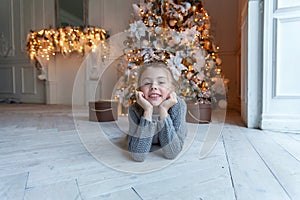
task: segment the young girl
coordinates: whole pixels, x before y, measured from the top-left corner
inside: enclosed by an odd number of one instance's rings
[[[174,79],[171,72],[164,63],[149,63],[142,66],[137,78],[138,90],[136,93],[136,102],[129,107],[129,126],[128,149],[131,153],[132,157],[135,161],[144,161],[147,155],[150,151],[153,144],[159,145],[162,149],[164,157],[168,159],[173,159],[181,152],[187,132],[187,128],[185,120],[186,110],[186,105],[184,101],[176,95],[175,91],[177,83]]]

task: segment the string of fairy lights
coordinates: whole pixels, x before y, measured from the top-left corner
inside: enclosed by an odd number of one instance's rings
[[[39,57],[48,60],[57,53],[61,53],[62,55],[67,56],[75,52],[84,55],[91,50],[95,48],[100,44],[106,45],[103,43],[109,37],[105,30],[97,27],[88,26],[82,27],[75,27],[69,26],[67,27],[63,27],[56,29],[45,29],[37,31],[32,31],[28,34],[27,39],[27,49],[29,53],[30,59],[33,60]]]

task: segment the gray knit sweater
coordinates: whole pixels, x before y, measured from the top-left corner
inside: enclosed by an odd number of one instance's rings
[[[159,144],[161,146],[163,154],[167,159],[173,159],[181,152],[187,132],[187,126],[185,121],[186,113],[186,104],[181,98],[177,97],[178,102],[169,109],[168,112],[169,115],[163,120],[154,120],[150,121],[144,118],[143,115],[144,110],[139,104],[135,103],[129,107],[129,116],[128,114],[129,123],[128,149],[131,153],[132,157],[135,161],[144,161],[152,146],[153,138],[158,138]]]

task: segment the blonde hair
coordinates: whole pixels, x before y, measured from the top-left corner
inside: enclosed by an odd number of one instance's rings
[[[137,76],[137,89],[139,89],[141,85],[141,77],[142,75],[147,69],[152,68],[159,68],[163,69],[167,72],[169,80],[170,80],[171,84],[174,87],[172,88],[175,92],[175,90],[179,89],[179,87],[178,83],[174,78],[172,73],[168,67],[167,69],[167,65],[163,62],[148,62],[150,63],[146,63],[141,66]]]

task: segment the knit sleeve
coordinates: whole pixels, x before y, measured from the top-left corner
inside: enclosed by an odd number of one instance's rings
[[[131,106],[128,113],[129,125],[128,147],[129,152],[130,152],[133,159],[140,162],[144,161],[146,157],[150,151],[152,144],[152,139],[156,131],[157,126],[157,122],[152,122],[146,119],[142,116],[142,112],[141,112],[133,106]]]
[[[158,135],[164,156],[169,159],[173,159],[181,152],[187,133],[187,126],[185,118],[186,116],[186,103],[180,98],[178,98],[178,103],[171,107],[168,112],[169,114],[165,119],[159,122],[159,131]]]

